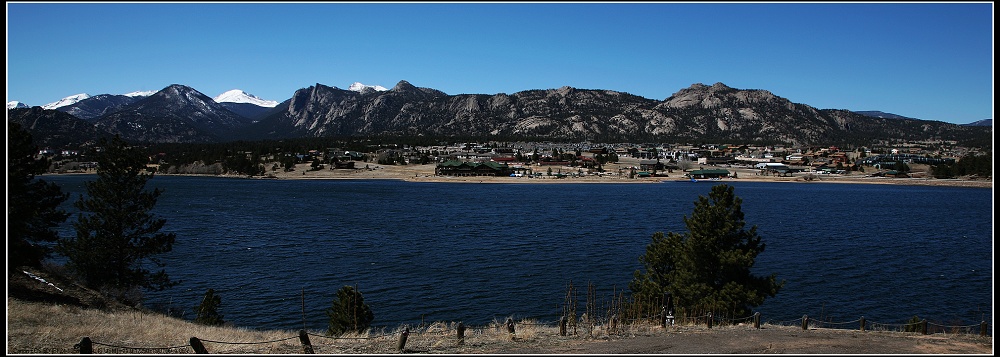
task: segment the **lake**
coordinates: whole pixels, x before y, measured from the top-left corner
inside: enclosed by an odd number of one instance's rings
[[[212,288],[222,299],[221,314],[234,325],[256,329],[326,329],[326,311],[340,286],[356,286],[376,316],[372,325],[391,328],[440,321],[461,321],[472,327],[497,320],[531,318],[548,323],[559,319],[569,283],[585,298],[588,284],[594,284],[600,302],[626,289],[654,232],[684,232],[683,217],[690,215],[698,196],[707,196],[714,182],[668,182],[653,184],[518,184],[420,183],[389,180],[262,180],[210,177],[157,176],[147,185],[165,190],[153,212],[168,221],[163,231],[177,233],[173,250],[161,257],[171,278],[182,283],[163,292],[147,292],[145,305],[171,309],[189,319],[207,289]],[[766,246],[753,267],[757,275],[775,274],[787,282],[781,291],[756,309],[764,321],[781,322],[800,319],[803,315],[829,322],[855,321],[862,316],[876,323],[902,324],[915,315],[946,326],[973,325],[992,320],[993,283],[992,188],[817,183],[728,182],[742,201],[748,227],[755,224]],[[49,175],[41,177],[73,193],[65,209],[84,191],[82,181],[96,179],[94,175]],[[72,234],[73,215],[60,229],[61,234]]]

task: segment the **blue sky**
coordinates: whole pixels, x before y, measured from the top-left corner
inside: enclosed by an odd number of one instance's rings
[[[264,99],[284,101],[297,90],[317,83],[346,89],[353,81],[390,88],[401,80],[453,94],[494,94],[569,86],[585,89],[609,89],[661,100],[695,83],[722,83],[738,89],[764,89],[789,100],[823,109],[879,110],[904,116],[963,124],[993,117],[993,6],[992,2],[948,3],[341,3],[7,3],[7,100],[40,106],[74,94],[120,94],[143,90],[156,91],[172,84],[185,84],[211,97],[238,88]]]

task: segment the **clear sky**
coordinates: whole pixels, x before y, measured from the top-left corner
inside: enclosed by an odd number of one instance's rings
[[[765,89],[778,96],[821,109],[877,110],[910,117],[963,124],[993,117],[993,2],[939,3],[651,3],[339,3],[43,3],[7,2],[7,100],[40,106],[74,94],[122,94],[135,91],[156,91],[172,84],[185,84],[211,97],[238,88],[266,100],[284,101],[300,89],[319,83],[345,89],[354,82],[391,88],[401,80],[453,94],[495,94],[569,86],[584,89],[608,89],[660,100],[696,83],[711,84],[719,82],[738,89]]]

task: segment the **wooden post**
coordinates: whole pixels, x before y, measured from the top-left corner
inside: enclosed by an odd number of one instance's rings
[[[760,312],[755,312],[754,317],[754,328],[756,329],[760,329]]]
[[[457,341],[458,345],[463,345],[464,343],[466,326],[461,322],[459,322],[457,326]]]
[[[404,351],[405,344],[408,336],[409,330],[408,332],[408,327],[404,327],[403,331],[400,335],[397,346],[397,350],[401,352]]]
[[[860,319],[860,331],[864,332],[866,329],[866,321],[863,315]]]
[[[308,336],[305,330],[299,330],[299,340],[302,345],[303,349],[303,353],[308,354],[313,354],[315,353],[311,344]]]
[[[209,353],[205,347],[199,339],[195,337],[191,337],[189,341],[191,347],[192,347],[196,354],[207,354]]]
[[[928,334],[927,325],[927,320],[925,319],[924,318],[921,322],[921,328],[923,336]]]
[[[560,319],[559,324],[559,332],[560,336],[566,336],[567,334],[567,325],[568,321],[566,317],[564,316],[563,315]]]
[[[802,326],[801,326],[803,330],[807,330],[808,328],[808,321],[809,319],[807,315],[803,315],[802,320]]]
[[[980,328],[980,336],[982,337],[986,337],[987,335],[987,322],[983,321],[981,321]]]
[[[78,348],[81,354],[93,354],[93,348],[91,339],[88,337],[83,337],[78,344],[73,347]]]
[[[713,325],[713,321],[712,312],[709,312],[707,318],[707,326],[710,330],[711,329]]]

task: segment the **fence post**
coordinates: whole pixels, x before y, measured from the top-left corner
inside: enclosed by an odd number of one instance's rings
[[[710,330],[712,328],[713,324],[712,312],[709,312],[707,316],[707,326]]]
[[[925,319],[924,318],[921,322],[921,327],[922,333],[923,335],[927,335],[928,332],[927,327],[927,320]]]
[[[754,328],[756,329],[760,329],[760,312],[755,312],[754,317]]]
[[[985,337],[987,336],[987,322],[983,321],[981,321],[980,328],[980,336]]]
[[[457,344],[459,345],[463,345],[464,343],[466,326],[461,322],[459,322],[456,329],[457,331]]]
[[[88,337],[83,337],[78,344],[73,347],[78,348],[81,354],[93,354],[92,340]],[[985,326],[985,321],[984,324]]]
[[[809,319],[807,315],[803,315],[802,320],[802,326],[801,326],[803,330],[807,330],[808,328],[808,321]]]
[[[403,351],[404,351],[405,344],[408,336],[409,330],[408,332],[408,327],[404,327],[403,331],[400,335],[397,346],[397,350],[402,352]]]
[[[863,332],[866,330],[866,322],[864,317],[863,315],[860,319],[860,331]]]
[[[568,321],[566,317],[567,316],[562,316],[559,321],[559,332],[560,336],[566,336],[567,334],[567,325]]]
[[[308,354],[313,354],[315,353],[311,344],[308,336],[305,330],[299,330],[299,340],[302,345],[303,349],[303,353]]]
[[[189,341],[191,347],[192,347],[196,354],[207,354],[209,353],[205,347],[199,339],[195,337],[191,337]]]

